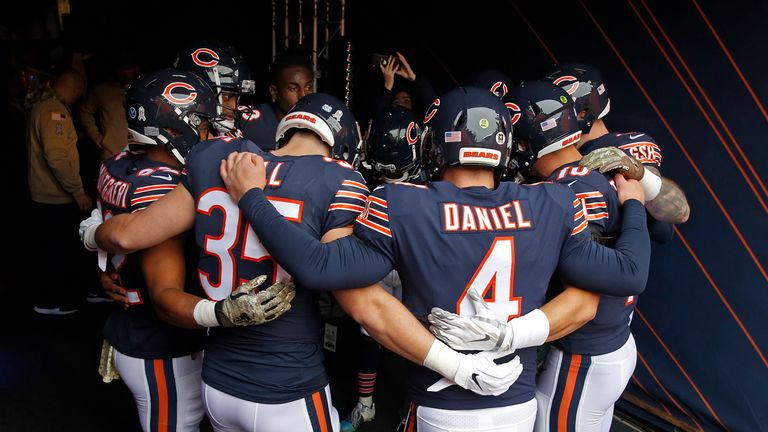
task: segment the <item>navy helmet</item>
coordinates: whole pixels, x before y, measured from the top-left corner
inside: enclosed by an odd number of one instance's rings
[[[187,46],[181,51],[174,60],[174,67],[192,72],[207,80],[210,86],[220,93],[224,91],[237,94],[253,94],[255,90],[255,84],[251,77],[250,70],[242,55],[233,47],[225,43],[217,41],[200,41]]]
[[[580,115],[581,132],[588,133],[595,121],[605,116],[610,110],[610,100],[605,83],[599,70],[593,66],[581,63],[564,63],[555,67],[545,76],[545,80],[560,86],[574,99],[576,112]]]
[[[468,85],[473,87],[486,88],[500,98],[502,98],[514,87],[511,78],[505,73],[495,69],[485,69],[474,74],[470,79]]]
[[[417,178],[421,172],[419,144],[421,137],[421,128],[415,115],[410,109],[399,106],[392,106],[373,119],[370,126],[363,146],[365,159],[378,179],[385,182],[409,181]]]
[[[352,113],[340,99],[325,93],[312,93],[300,99],[279,123],[277,127],[276,138],[278,148],[285,144],[298,129],[306,129],[318,135],[320,139],[332,148],[331,154],[333,158],[353,163],[358,147],[362,144],[358,125]]]
[[[205,121],[213,121],[217,116],[217,106],[215,93],[205,81],[193,73],[176,69],[163,69],[142,74],[130,86],[126,95],[127,120],[130,144],[153,145],[165,146],[182,164],[191,148],[200,141],[198,126]]]
[[[424,131],[422,135],[422,161],[426,172],[433,181],[441,178],[444,168],[451,166],[481,166],[495,168],[500,175],[506,168],[512,141],[512,124],[509,112],[500,99],[486,89],[473,87],[459,88],[449,92],[434,101],[427,111],[424,121]]]
[[[543,81],[532,81],[522,83],[504,97],[505,106],[509,109],[514,127],[513,139],[515,143],[513,153],[514,160],[510,167],[510,171],[514,171],[515,166],[524,172],[530,170],[538,158],[578,142],[582,134],[573,101],[566,91],[557,85]]]

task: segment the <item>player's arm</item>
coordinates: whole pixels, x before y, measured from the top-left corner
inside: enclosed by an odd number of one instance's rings
[[[651,215],[657,220],[674,224],[687,222],[690,214],[690,208],[684,193],[680,187],[673,181],[661,175],[659,170],[655,166],[645,165],[618,148],[612,147],[607,147],[592,151],[580,160],[580,165],[593,170],[598,170],[602,173],[608,173],[617,171],[623,173],[626,178],[639,180],[644,190],[646,197],[645,205]]]
[[[228,298],[218,301],[210,301],[184,291],[185,283],[184,233],[142,252],[142,269],[153,304],[159,317],[171,324],[187,328],[213,327],[222,326],[226,327],[256,325],[274,320],[289,310],[295,294],[292,284],[280,282],[260,291],[256,290],[266,279],[265,275],[237,287]]]
[[[154,246],[168,239],[191,229],[194,225],[195,209],[194,199],[185,187],[177,187],[144,210],[118,215],[100,224],[96,221],[86,227],[82,227],[90,218],[81,223],[82,240],[86,247],[92,250],[94,245],[103,250],[113,253],[128,253]]]
[[[642,188],[638,182],[625,180],[623,176],[617,174],[615,178],[622,207],[622,224],[621,233],[613,249],[598,244],[590,239],[585,230],[570,236],[561,251],[558,267],[558,271],[562,278],[572,285],[598,293],[621,297],[640,294],[644,290],[647,280],[650,262],[650,244],[646,222],[646,213],[643,203],[644,196]]]
[[[376,249],[366,245],[354,236],[347,235],[329,243],[323,243],[283,217],[268,200],[262,189],[266,183],[264,164],[260,157],[247,153],[233,154],[226,161],[222,161],[221,174],[231,196],[236,202],[265,247],[276,260],[305,288],[319,290],[347,289],[368,286],[381,280],[392,268],[393,264],[391,260]],[[331,230],[326,236],[335,231]]]

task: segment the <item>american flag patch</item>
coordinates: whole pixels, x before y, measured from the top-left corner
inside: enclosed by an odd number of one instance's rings
[[[444,133],[444,142],[461,142],[461,132],[459,131],[449,131]]]
[[[542,131],[546,131],[553,128],[557,126],[557,120],[553,118],[550,118],[540,123],[540,124]]]
[[[62,121],[66,119],[66,115],[56,112],[51,112],[51,119],[55,121]]]

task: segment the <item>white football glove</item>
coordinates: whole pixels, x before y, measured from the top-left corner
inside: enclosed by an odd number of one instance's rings
[[[491,395],[495,396],[505,393],[518,378],[523,371],[523,367],[518,356],[503,364],[496,364],[493,360],[499,356],[489,352],[482,352],[474,354],[462,354],[462,360],[453,381],[463,388],[480,395]]]
[[[644,173],[644,167],[638,160],[633,157],[628,155],[620,149],[615,147],[605,147],[593,151],[584,156],[579,163],[580,166],[585,167],[593,171],[598,171],[604,174],[617,171],[623,174],[626,179],[642,180]]]
[[[215,303],[215,316],[221,326],[226,327],[256,325],[272,321],[291,309],[291,302],[295,296],[294,284],[290,282],[278,282],[263,291],[255,292],[257,288],[266,281],[267,277],[262,275],[237,287],[228,298]]]
[[[439,308],[433,308],[428,316],[428,320],[430,324],[430,331],[438,338],[456,350],[491,351],[512,351],[514,335],[511,324],[499,322],[480,294],[471,288],[468,293],[469,298],[475,310],[475,315],[468,317],[463,317]]]
[[[95,240],[95,234],[97,229],[103,222],[101,211],[97,208],[92,210],[90,217],[80,222],[79,229],[79,234],[81,241],[87,250],[93,252],[98,250],[98,246]]]

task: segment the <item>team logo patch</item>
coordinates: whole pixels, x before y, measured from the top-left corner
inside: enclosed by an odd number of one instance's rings
[[[436,114],[437,110],[440,105],[440,100],[441,99],[437,98],[432,103],[427,111],[427,114],[424,119],[424,124],[428,123],[434,116]]]
[[[206,48],[197,48],[191,55],[193,62],[197,65],[203,67],[211,67],[216,66],[219,62],[219,58],[218,54],[214,51],[210,49]]]
[[[135,119],[137,115],[137,112],[135,108],[134,107],[130,107],[128,111],[128,114],[131,119]]]
[[[418,135],[414,136],[412,136],[413,132],[416,128],[416,124],[413,121],[408,124],[406,131],[406,138],[409,145],[414,145],[417,143],[418,139]]]
[[[460,150],[459,160],[461,164],[476,164],[490,166],[498,166],[501,156],[501,152],[497,150],[467,147]]]
[[[511,116],[511,120],[513,125],[517,123],[521,117],[520,109],[518,105],[514,103],[510,102],[506,102],[505,105],[510,112]]]
[[[500,98],[506,95],[508,91],[508,88],[506,84],[500,81],[496,81],[490,88],[490,91]]]
[[[579,82],[577,78],[573,76],[568,75],[557,78],[552,84],[559,85],[563,83],[574,82],[567,88],[563,87],[566,92],[571,96],[577,90],[579,86]]]
[[[166,86],[162,94],[169,102],[179,105],[185,105],[194,101],[197,97],[196,89],[190,84],[182,82],[173,82]],[[190,93],[178,92],[179,89],[187,90]]]

